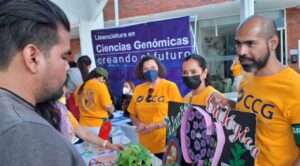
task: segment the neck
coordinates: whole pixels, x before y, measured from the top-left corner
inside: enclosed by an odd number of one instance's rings
[[[270,55],[270,57],[266,65],[262,68],[254,72],[254,75],[257,76],[263,77],[266,76],[271,76],[285,69],[286,67],[286,66],[282,64],[277,60],[276,55],[277,54],[272,54],[274,55]]]
[[[161,80],[162,79],[158,77],[154,82],[148,82],[148,85],[152,88],[159,84]]]
[[[22,98],[31,104],[35,106],[36,102],[35,97],[34,99],[34,94],[32,93],[32,89],[31,89],[25,85],[29,85],[26,82],[27,79],[18,79],[23,77],[16,77],[10,76],[13,74],[6,74],[0,73],[0,87],[4,88],[14,93]],[[22,82],[22,84],[19,83]]]
[[[205,83],[203,81],[198,88],[194,90],[192,90],[192,96],[194,96],[202,92],[206,87]]]

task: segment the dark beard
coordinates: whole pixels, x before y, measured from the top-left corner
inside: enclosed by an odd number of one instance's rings
[[[267,49],[267,53],[260,59],[256,60],[251,58],[244,57],[246,56],[244,55],[239,56],[239,60],[241,61],[246,60],[244,59],[250,60],[254,63],[252,64],[242,64],[241,62],[241,64],[243,68],[246,72],[254,72],[266,66],[267,63],[270,57],[270,53],[269,49]]]
[[[63,88],[60,89],[60,90],[55,93],[54,93],[45,100],[46,101],[56,101],[62,97],[63,93]]]
[[[68,85],[67,84],[67,83],[69,79],[69,74],[67,74],[67,76],[66,80],[64,84],[59,90],[59,92],[58,90],[55,94],[54,92],[51,96],[50,95],[47,101],[49,100],[52,101],[56,101],[61,98],[64,93],[63,87]]]
[[[36,102],[40,103],[38,102],[52,101],[56,101],[62,97],[64,93],[63,87],[66,86],[69,76],[67,74],[67,77],[62,87],[58,88],[60,89],[56,91],[57,92],[52,93],[46,90],[45,93],[46,94],[52,94],[49,96],[44,96],[39,100]]]

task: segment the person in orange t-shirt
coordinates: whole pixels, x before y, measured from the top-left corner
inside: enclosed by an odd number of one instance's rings
[[[136,75],[138,79],[146,80],[145,82],[139,85],[135,89],[134,94],[128,108],[132,122],[137,128],[138,135],[139,139],[139,143],[146,147],[150,152],[155,154],[157,157],[162,158],[165,149],[166,143],[166,125],[164,119],[168,114],[168,102],[170,101],[181,102],[182,100],[181,95],[175,83],[174,83],[163,78],[165,74],[164,68],[156,58],[147,56],[141,59],[136,69]]]
[[[103,122],[105,120],[109,118],[108,113],[112,113],[114,111],[114,107],[112,103],[111,97],[109,93],[108,88],[105,83],[106,83],[108,77],[108,73],[104,68],[97,67],[91,72],[84,83],[80,86],[79,86],[75,92],[75,104],[79,107],[80,113],[80,118],[79,123],[84,127],[96,135],[98,135]]]
[[[239,87],[237,103],[233,103],[223,99],[219,102],[225,103],[232,108],[245,112],[251,112],[255,113],[257,117],[256,126],[256,145],[259,149],[255,162],[255,166],[296,166],[300,165],[300,90],[299,85],[300,79],[300,75],[291,68],[280,63],[276,54],[276,49],[279,43],[279,39],[276,28],[276,25],[272,19],[259,15],[255,15],[250,17],[240,24],[237,29],[235,38],[236,42],[236,49],[239,59],[244,71],[249,73],[244,75]]]
[[[186,57],[182,65],[183,77],[183,83],[189,88],[193,90],[187,94],[184,98],[184,102],[189,102],[190,104],[206,106],[206,101],[212,92],[216,92],[220,94],[222,94],[220,92],[213,87],[211,85],[210,75],[209,74],[206,67],[206,62],[204,58],[199,55],[195,54]]]

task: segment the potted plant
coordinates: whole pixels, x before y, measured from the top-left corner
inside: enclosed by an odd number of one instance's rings
[[[151,166],[151,157],[150,153],[146,148],[139,144],[128,144],[124,151],[120,152],[120,153],[117,159],[116,164],[120,166],[129,166],[127,165],[134,166]]]

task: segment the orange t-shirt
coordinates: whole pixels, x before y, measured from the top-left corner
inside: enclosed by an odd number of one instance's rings
[[[192,96],[192,92],[188,93],[184,98],[185,99],[183,99],[185,103],[188,102],[190,102],[190,104],[197,105],[207,106],[206,105],[207,103],[206,102],[207,98],[211,95],[212,92],[216,92],[220,94],[221,94],[220,92],[211,86],[207,86],[203,91],[198,94],[194,96]]]
[[[300,78],[299,74],[289,67],[288,68],[272,76],[264,77],[259,77],[249,73],[243,80],[240,85],[238,93],[237,105],[237,109],[246,112],[253,112],[257,114],[256,131],[256,145],[260,150],[255,165],[260,166],[291,166],[299,154],[298,148],[295,142],[294,135],[292,129],[292,124],[300,124],[300,87],[299,89]]]
[[[140,121],[145,124],[156,123],[164,120],[165,117],[168,116],[168,102],[171,101],[178,102],[182,102],[182,98],[180,93],[175,83],[169,81],[164,79],[162,79],[159,84],[155,86],[152,94],[153,100],[150,102],[145,102],[148,95],[149,85],[146,83],[141,84],[135,88],[134,94],[128,108],[129,113],[133,116],[137,116]],[[166,128],[161,128],[152,131],[152,132],[146,134],[138,133],[139,139],[139,143],[147,148],[153,153],[160,153],[164,152],[165,147],[166,143]]]
[[[78,105],[80,112],[80,119],[79,124],[80,122],[81,126],[88,127],[101,127],[104,118],[108,118],[108,113],[105,106],[113,104],[112,103],[111,99],[106,85],[96,80],[93,80],[93,79],[86,82],[82,92],[80,96],[78,93],[79,89],[81,86],[78,87],[75,92],[75,103],[77,107]]]

